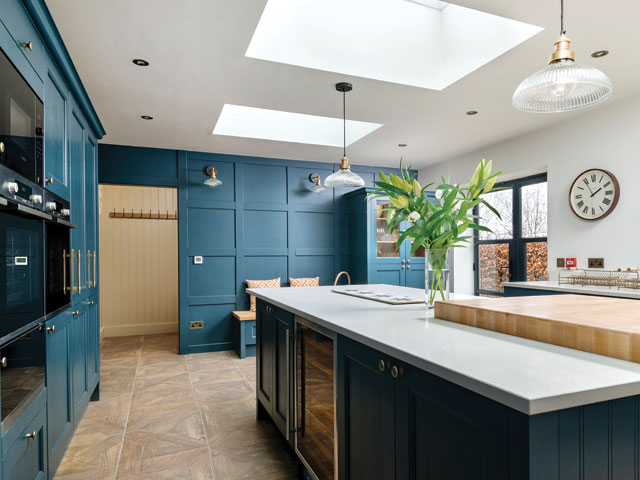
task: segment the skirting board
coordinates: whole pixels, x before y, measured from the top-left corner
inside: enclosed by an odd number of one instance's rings
[[[108,337],[157,334],[168,333],[178,333],[178,322],[174,323],[139,324],[129,325],[105,326],[101,329],[101,338]]]

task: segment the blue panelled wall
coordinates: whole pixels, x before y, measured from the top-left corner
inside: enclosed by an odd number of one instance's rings
[[[338,164],[308,162],[100,144],[99,182],[106,183],[169,186],[178,186],[179,216],[180,353],[189,353],[233,349],[231,311],[249,309],[249,299],[245,292],[247,279],[269,279],[280,277],[283,286],[287,286],[289,277],[320,277],[320,285],[331,285],[338,271],[349,270],[350,251],[349,238],[349,202],[342,197],[352,189],[327,189],[319,194],[311,191],[312,184],[308,178],[311,173],[318,173],[323,179],[338,169]],[[223,184],[216,188],[205,186],[205,167],[214,166]],[[378,168],[354,166],[354,170],[364,178],[367,186],[372,187]],[[189,321],[204,321],[204,329],[189,330]],[[194,256],[203,256],[203,264],[194,264]]]

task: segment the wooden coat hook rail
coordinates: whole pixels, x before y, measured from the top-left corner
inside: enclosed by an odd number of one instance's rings
[[[110,218],[129,219],[141,219],[164,220],[177,220],[178,218],[177,212],[171,213],[171,214],[167,211],[164,213],[157,211],[156,213],[152,213],[150,209],[148,213],[141,211],[137,212],[132,211],[126,212],[123,208],[122,211],[118,211],[114,210],[108,214]]]

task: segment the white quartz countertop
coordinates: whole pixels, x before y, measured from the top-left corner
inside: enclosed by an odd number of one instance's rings
[[[620,360],[445,321],[433,318],[433,311],[420,304],[396,306],[331,292],[332,287],[248,289],[248,293],[316,323],[320,326],[360,342],[394,357],[517,410],[530,415],[640,394],[640,364]],[[415,289],[386,285],[366,285],[368,289],[400,294],[417,295],[425,292]],[[452,299],[472,298],[465,295],[452,295]]]
[[[613,287],[599,286],[585,286],[565,284],[560,284],[556,281],[531,281],[529,282],[523,281],[521,282],[503,282],[504,287],[505,286],[554,291],[591,295],[616,297],[632,299],[640,299],[640,290]]]

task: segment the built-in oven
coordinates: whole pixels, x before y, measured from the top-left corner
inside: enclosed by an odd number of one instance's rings
[[[335,334],[305,319],[295,316],[296,340],[295,361],[295,450],[310,475],[317,480],[332,480],[337,478],[336,393],[335,360]]]
[[[0,116],[0,164],[12,170],[33,183],[40,185],[42,181],[43,157],[43,103],[38,97],[4,53],[0,49]]]
[[[71,290],[69,286],[74,272],[70,270],[70,260],[73,253],[70,249],[70,228],[76,228],[70,221],[70,207],[69,202],[47,191],[45,195],[45,211],[52,216],[52,221],[45,222],[45,250],[46,254],[45,271],[45,315],[53,315],[70,305]]]
[[[35,322],[42,320],[44,313],[44,222],[53,218],[42,210],[43,192],[42,188],[17,175],[12,171],[0,166],[0,344],[21,333]]]
[[[1,420],[1,431],[3,435],[30,403],[45,387],[46,342],[44,324],[39,324],[10,341],[0,346],[0,398]]]

